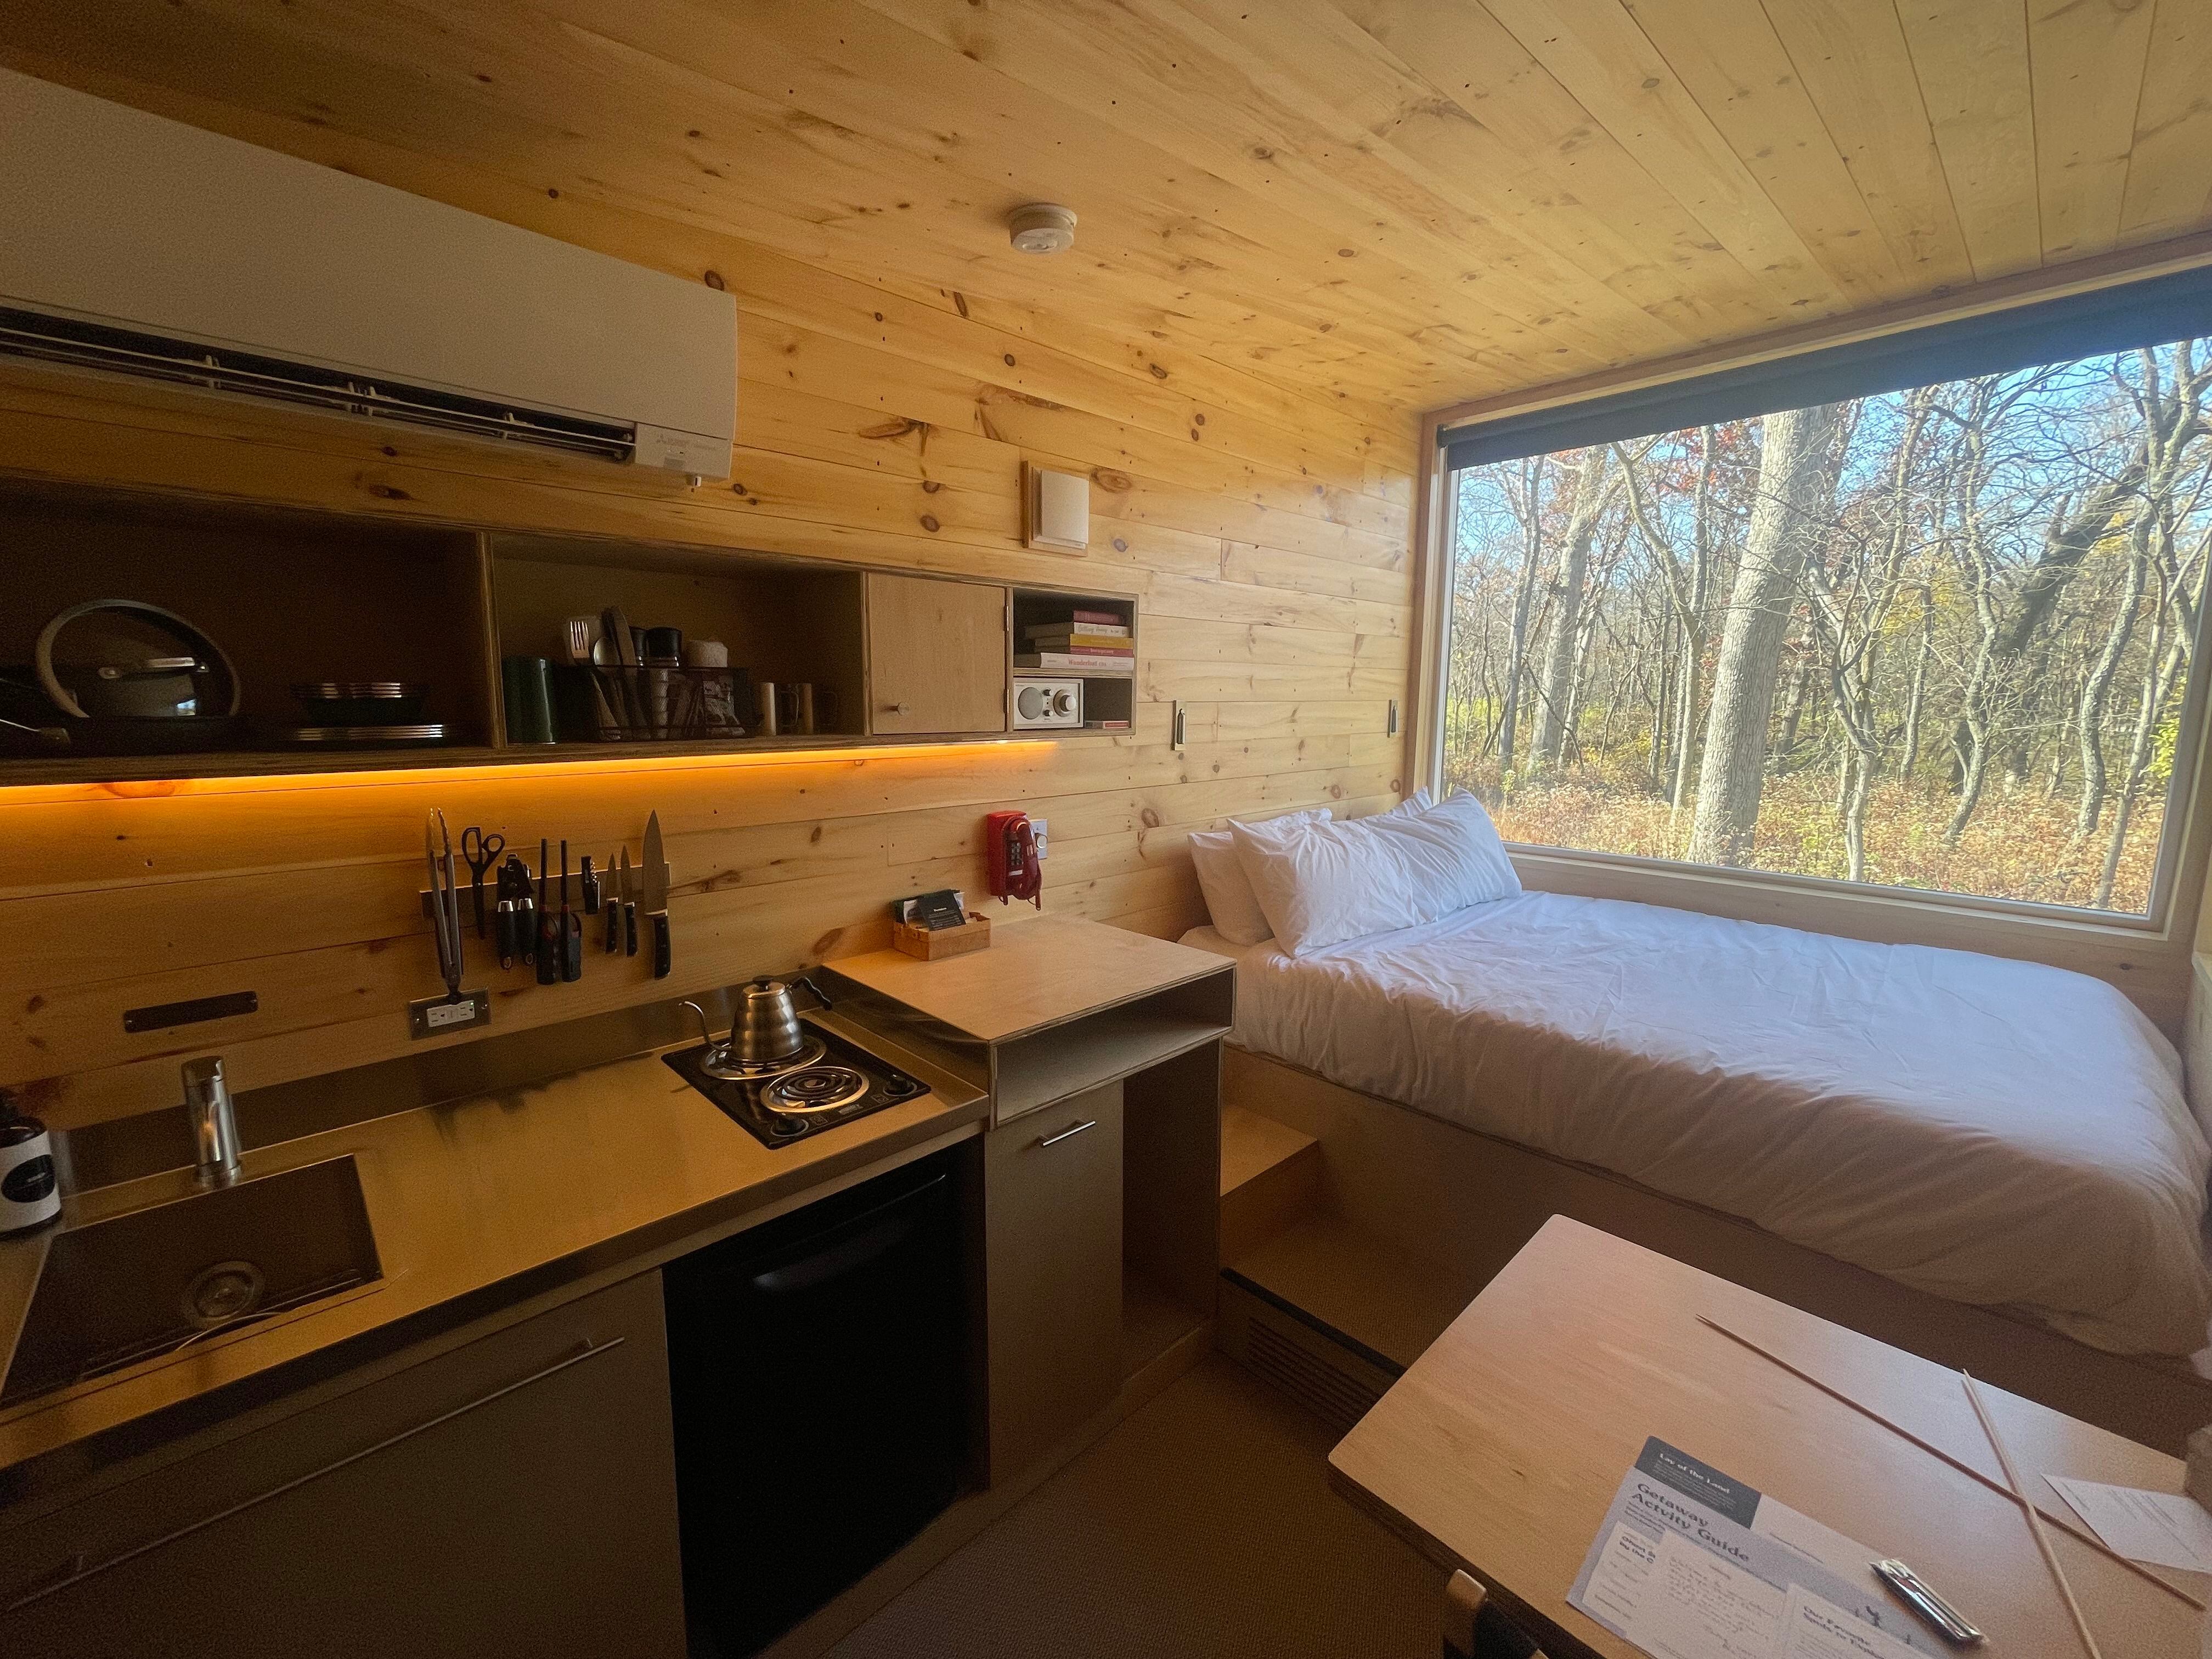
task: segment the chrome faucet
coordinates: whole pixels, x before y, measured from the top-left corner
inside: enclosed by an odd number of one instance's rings
[[[187,1061],[182,1069],[185,1099],[193,1135],[197,1159],[196,1184],[204,1188],[230,1186],[240,1179],[240,1146],[231,1095],[224,1078],[222,1060],[218,1056],[207,1056]]]

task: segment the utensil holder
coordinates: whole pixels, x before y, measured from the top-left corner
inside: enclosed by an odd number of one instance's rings
[[[567,741],[632,742],[735,740],[751,735],[752,691],[746,669],[675,666],[603,667],[565,664],[555,670],[561,735]]]

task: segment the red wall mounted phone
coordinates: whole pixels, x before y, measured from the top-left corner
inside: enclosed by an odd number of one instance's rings
[[[986,854],[989,890],[1006,902],[1014,899],[1030,900],[1042,910],[1042,868],[1030,823],[1025,812],[1016,811],[991,812],[986,819]]]

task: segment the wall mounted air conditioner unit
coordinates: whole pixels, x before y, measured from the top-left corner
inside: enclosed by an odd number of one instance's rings
[[[736,309],[729,295],[333,170],[0,69],[0,352],[710,477],[727,477],[735,424]]]

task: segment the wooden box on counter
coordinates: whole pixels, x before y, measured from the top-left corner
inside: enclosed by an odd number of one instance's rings
[[[987,916],[970,911],[961,927],[934,929],[895,921],[892,931],[892,947],[901,953],[927,962],[963,955],[988,948],[991,941],[991,923]]]

